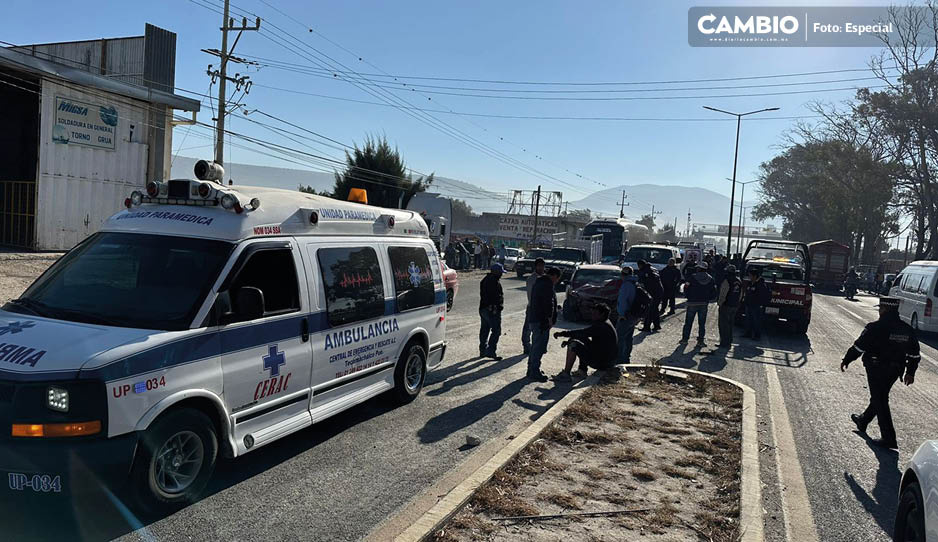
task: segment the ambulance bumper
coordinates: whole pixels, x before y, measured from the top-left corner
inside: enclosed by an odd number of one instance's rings
[[[92,493],[105,488],[118,488],[128,479],[138,440],[136,432],[112,438],[80,439],[70,442],[66,439],[22,439],[6,440],[0,447],[0,495],[5,499],[24,497],[28,494],[53,496]]]

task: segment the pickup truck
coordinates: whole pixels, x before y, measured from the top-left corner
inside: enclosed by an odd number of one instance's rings
[[[554,247],[545,258],[546,267],[557,267],[562,273],[558,288],[565,286],[569,283],[574,273],[579,265],[590,263],[588,253],[585,249],[564,247]]]
[[[744,257],[744,273],[742,279],[744,290],[749,283],[749,269],[757,269],[772,293],[771,301],[765,308],[765,318],[783,320],[790,323],[796,333],[801,334],[807,333],[811,318],[812,290],[810,282],[811,270],[811,259],[808,245],[803,242],[771,240],[753,240],[748,244]],[[744,312],[746,305],[742,305],[738,314]]]
[[[519,279],[522,278],[527,274],[533,273],[534,269],[534,264],[537,258],[543,258],[546,260],[550,253],[550,249],[542,248],[535,248],[526,252],[524,257],[518,260],[515,265],[515,271]]]

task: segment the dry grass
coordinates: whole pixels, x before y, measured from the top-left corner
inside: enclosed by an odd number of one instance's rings
[[[671,465],[667,465],[662,468],[663,473],[673,478],[681,478],[691,480],[696,478],[695,474],[690,472]]]
[[[616,463],[633,463],[641,461],[644,457],[644,453],[641,449],[629,447],[624,449],[620,448],[612,452],[609,457]]]
[[[511,462],[497,472],[432,540],[440,542],[584,540],[638,540],[645,536],[657,540],[707,540],[725,542],[738,541],[741,394],[732,386],[703,379],[677,379],[652,368],[616,382],[604,381],[590,389]],[[495,517],[534,515],[561,511],[613,509],[618,508],[647,509],[639,513],[605,517],[560,519],[547,522],[494,522]]]
[[[713,447],[708,439],[700,438],[688,438],[681,442],[682,446],[691,451],[700,452],[711,454],[713,451]]]
[[[633,467],[630,472],[637,479],[641,481],[646,482],[653,481],[657,479],[657,475],[649,469],[641,467]]]
[[[604,479],[608,477],[608,473],[601,469],[593,467],[583,469],[579,471],[585,475],[589,478],[593,480],[599,480]]]
[[[564,510],[581,510],[581,504],[571,495],[557,493],[543,496],[543,500],[560,507]]]

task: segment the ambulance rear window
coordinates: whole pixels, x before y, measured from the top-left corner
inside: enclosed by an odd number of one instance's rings
[[[145,234],[105,232],[94,235],[61,258],[24,293],[20,301],[5,305],[5,310],[34,313],[56,319],[133,328],[168,330],[182,330],[188,328],[233,248],[233,244],[221,241]]]
[[[398,312],[432,305],[435,297],[433,276],[426,250],[422,247],[388,247],[388,253],[394,278],[395,292]]]
[[[324,287],[329,325],[335,327],[354,322],[380,317],[385,313],[384,290],[380,265],[376,251],[369,247],[323,248],[318,250],[318,255]]]

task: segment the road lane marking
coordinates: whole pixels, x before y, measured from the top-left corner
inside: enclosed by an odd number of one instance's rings
[[[775,366],[766,365],[769,404],[772,420],[772,431],[775,448],[776,462],[780,484],[780,492],[784,522],[786,531],[786,539],[790,542],[815,542],[819,541],[802,469],[798,457],[787,409]]]

